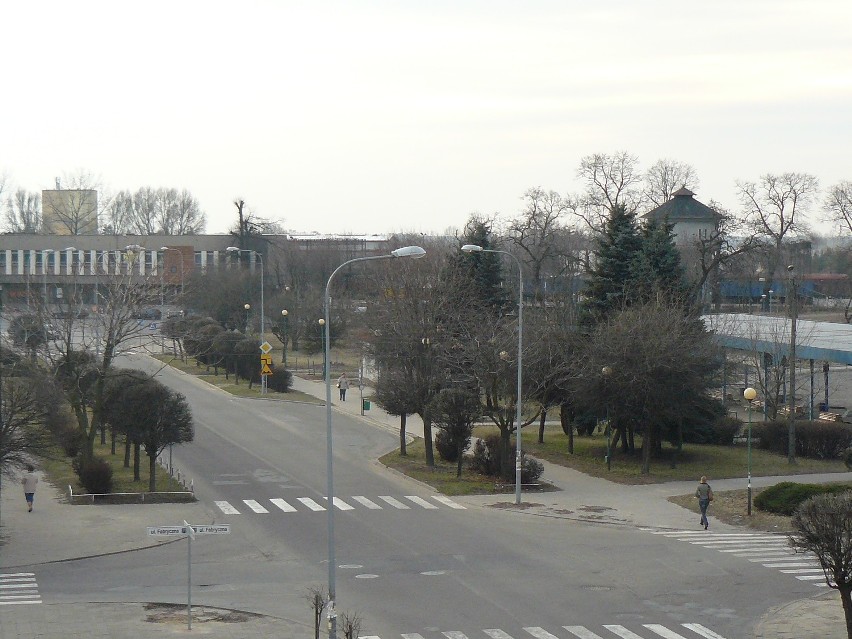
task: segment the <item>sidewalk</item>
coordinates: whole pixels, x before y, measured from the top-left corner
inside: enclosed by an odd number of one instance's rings
[[[0,574],[25,572],[42,563],[121,552],[168,542],[168,538],[153,540],[145,535],[146,525],[213,522],[213,515],[203,503],[138,506],[71,506],[47,484],[40,482],[33,513],[28,513],[20,485],[7,478],[3,480],[0,513]],[[214,616],[210,609],[195,608],[192,633],[186,629],[186,609],[175,610],[162,624],[145,621],[152,612],[144,610],[144,604],[111,604],[94,603],[75,605],[43,603],[39,605],[0,606],[0,634],[1,638],[80,639],[98,638],[123,639],[151,639],[165,635],[200,634],[210,638],[281,639],[310,636],[312,629],[297,621],[252,615],[237,623],[204,619]],[[666,501],[667,496],[692,493],[695,482],[682,482],[641,486],[616,484],[552,464],[545,464],[545,478],[560,490],[546,493],[524,493],[522,506],[514,506],[514,495],[469,496],[463,499],[479,505],[498,505],[519,515],[550,517],[632,527],[695,528],[694,514]],[[767,613],[756,629],[754,639],[845,639],[843,613],[836,592],[826,593],[792,602]],[[334,411],[364,419],[397,435],[400,418],[387,415],[374,404],[361,416],[361,402],[357,386],[349,389],[346,402],[339,402],[334,388]],[[324,400],[324,383],[293,377],[294,389]],[[422,422],[417,416],[408,416],[407,433],[422,437]],[[741,486],[742,480],[714,481],[717,490]],[[738,530],[714,521],[714,530]],[[852,479],[852,472],[831,479]],[[768,483],[784,478],[760,478]]]

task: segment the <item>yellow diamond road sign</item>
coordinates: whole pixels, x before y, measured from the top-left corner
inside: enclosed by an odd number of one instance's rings
[[[265,341],[261,344],[260,349],[264,354],[268,354],[272,349],[272,345]]]

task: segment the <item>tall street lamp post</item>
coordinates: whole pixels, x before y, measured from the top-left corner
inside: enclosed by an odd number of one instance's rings
[[[756,396],[756,389],[749,387],[744,390],[743,395],[748,403],[748,420],[747,443],[747,470],[748,474],[747,495],[747,515],[751,517],[752,511],[752,493],[751,470],[751,453],[752,431],[752,402]]]
[[[287,366],[287,344],[289,329],[289,315],[287,309],[283,309],[281,312],[283,319],[283,352],[282,363],[285,370]]]
[[[251,306],[249,303],[245,303],[244,306],[246,313],[245,330],[247,336],[250,331],[250,312]]]
[[[256,257],[260,262],[260,282],[261,286],[260,295],[260,339],[262,345],[265,341],[265,332],[264,317],[265,313],[264,304],[264,273],[265,269],[262,254],[250,249],[242,249],[233,246],[225,248],[228,253],[240,253],[244,252],[249,253]],[[265,394],[267,389],[267,383],[266,374],[261,374],[261,394]]]
[[[477,245],[467,244],[461,247],[462,252],[479,252],[504,254],[512,258],[518,267],[519,279],[518,324],[518,348],[517,387],[516,410],[516,442],[515,485],[515,504],[521,504],[522,452],[521,413],[522,397],[523,317],[523,275],[520,261],[513,254],[503,250],[485,249]]]
[[[789,292],[790,298],[791,333],[789,355],[790,377],[790,391],[788,399],[788,463],[795,464],[795,430],[796,408],[795,396],[796,390],[796,378],[797,300],[795,269],[794,265],[788,265],[787,269],[790,275],[790,288]]]
[[[336,639],[336,625],[337,617],[335,609],[336,588],[335,583],[336,566],[334,546],[334,507],[332,421],[331,383],[329,362],[330,326],[329,293],[333,278],[344,267],[351,264],[364,261],[407,257],[418,258],[425,256],[425,250],[418,246],[406,246],[395,250],[387,255],[370,256],[351,259],[338,266],[330,275],[325,288],[324,299],[324,318],[319,321],[323,327],[324,375],[326,390],[327,459],[327,489],[328,561],[328,599],[327,612],[329,639]]]
[[[609,400],[607,396],[605,400],[606,408],[606,427],[605,434],[607,442],[607,448],[606,459],[608,472],[611,468],[611,430],[609,410]],[[602,369],[602,374],[604,378],[604,384],[606,384],[612,372],[611,367],[605,365]]]

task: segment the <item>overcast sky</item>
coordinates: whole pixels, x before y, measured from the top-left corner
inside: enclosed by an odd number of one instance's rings
[[[234,198],[243,198],[252,211],[296,231],[379,233],[398,231],[438,232],[463,225],[471,212],[515,214],[524,190],[536,186],[566,194],[581,190],[575,173],[583,156],[625,150],[638,156],[644,169],[663,157],[693,164],[701,181],[696,197],[737,209],[734,181],[787,171],[812,172],[824,188],[852,176],[852,5],[849,0],[718,0],[703,3],[666,0],[443,1],[192,1],[104,2],[6,2],[0,11],[3,90],[0,102],[0,168],[17,188],[52,189],[55,177],[83,170],[95,174],[108,191],[164,186],[190,189],[208,216],[207,232],[225,232],[235,219]]]

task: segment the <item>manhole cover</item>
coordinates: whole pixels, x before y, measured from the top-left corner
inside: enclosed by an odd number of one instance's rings
[[[610,587],[598,585],[588,585],[586,586],[582,586],[582,589],[595,592],[605,592],[613,589]]]

